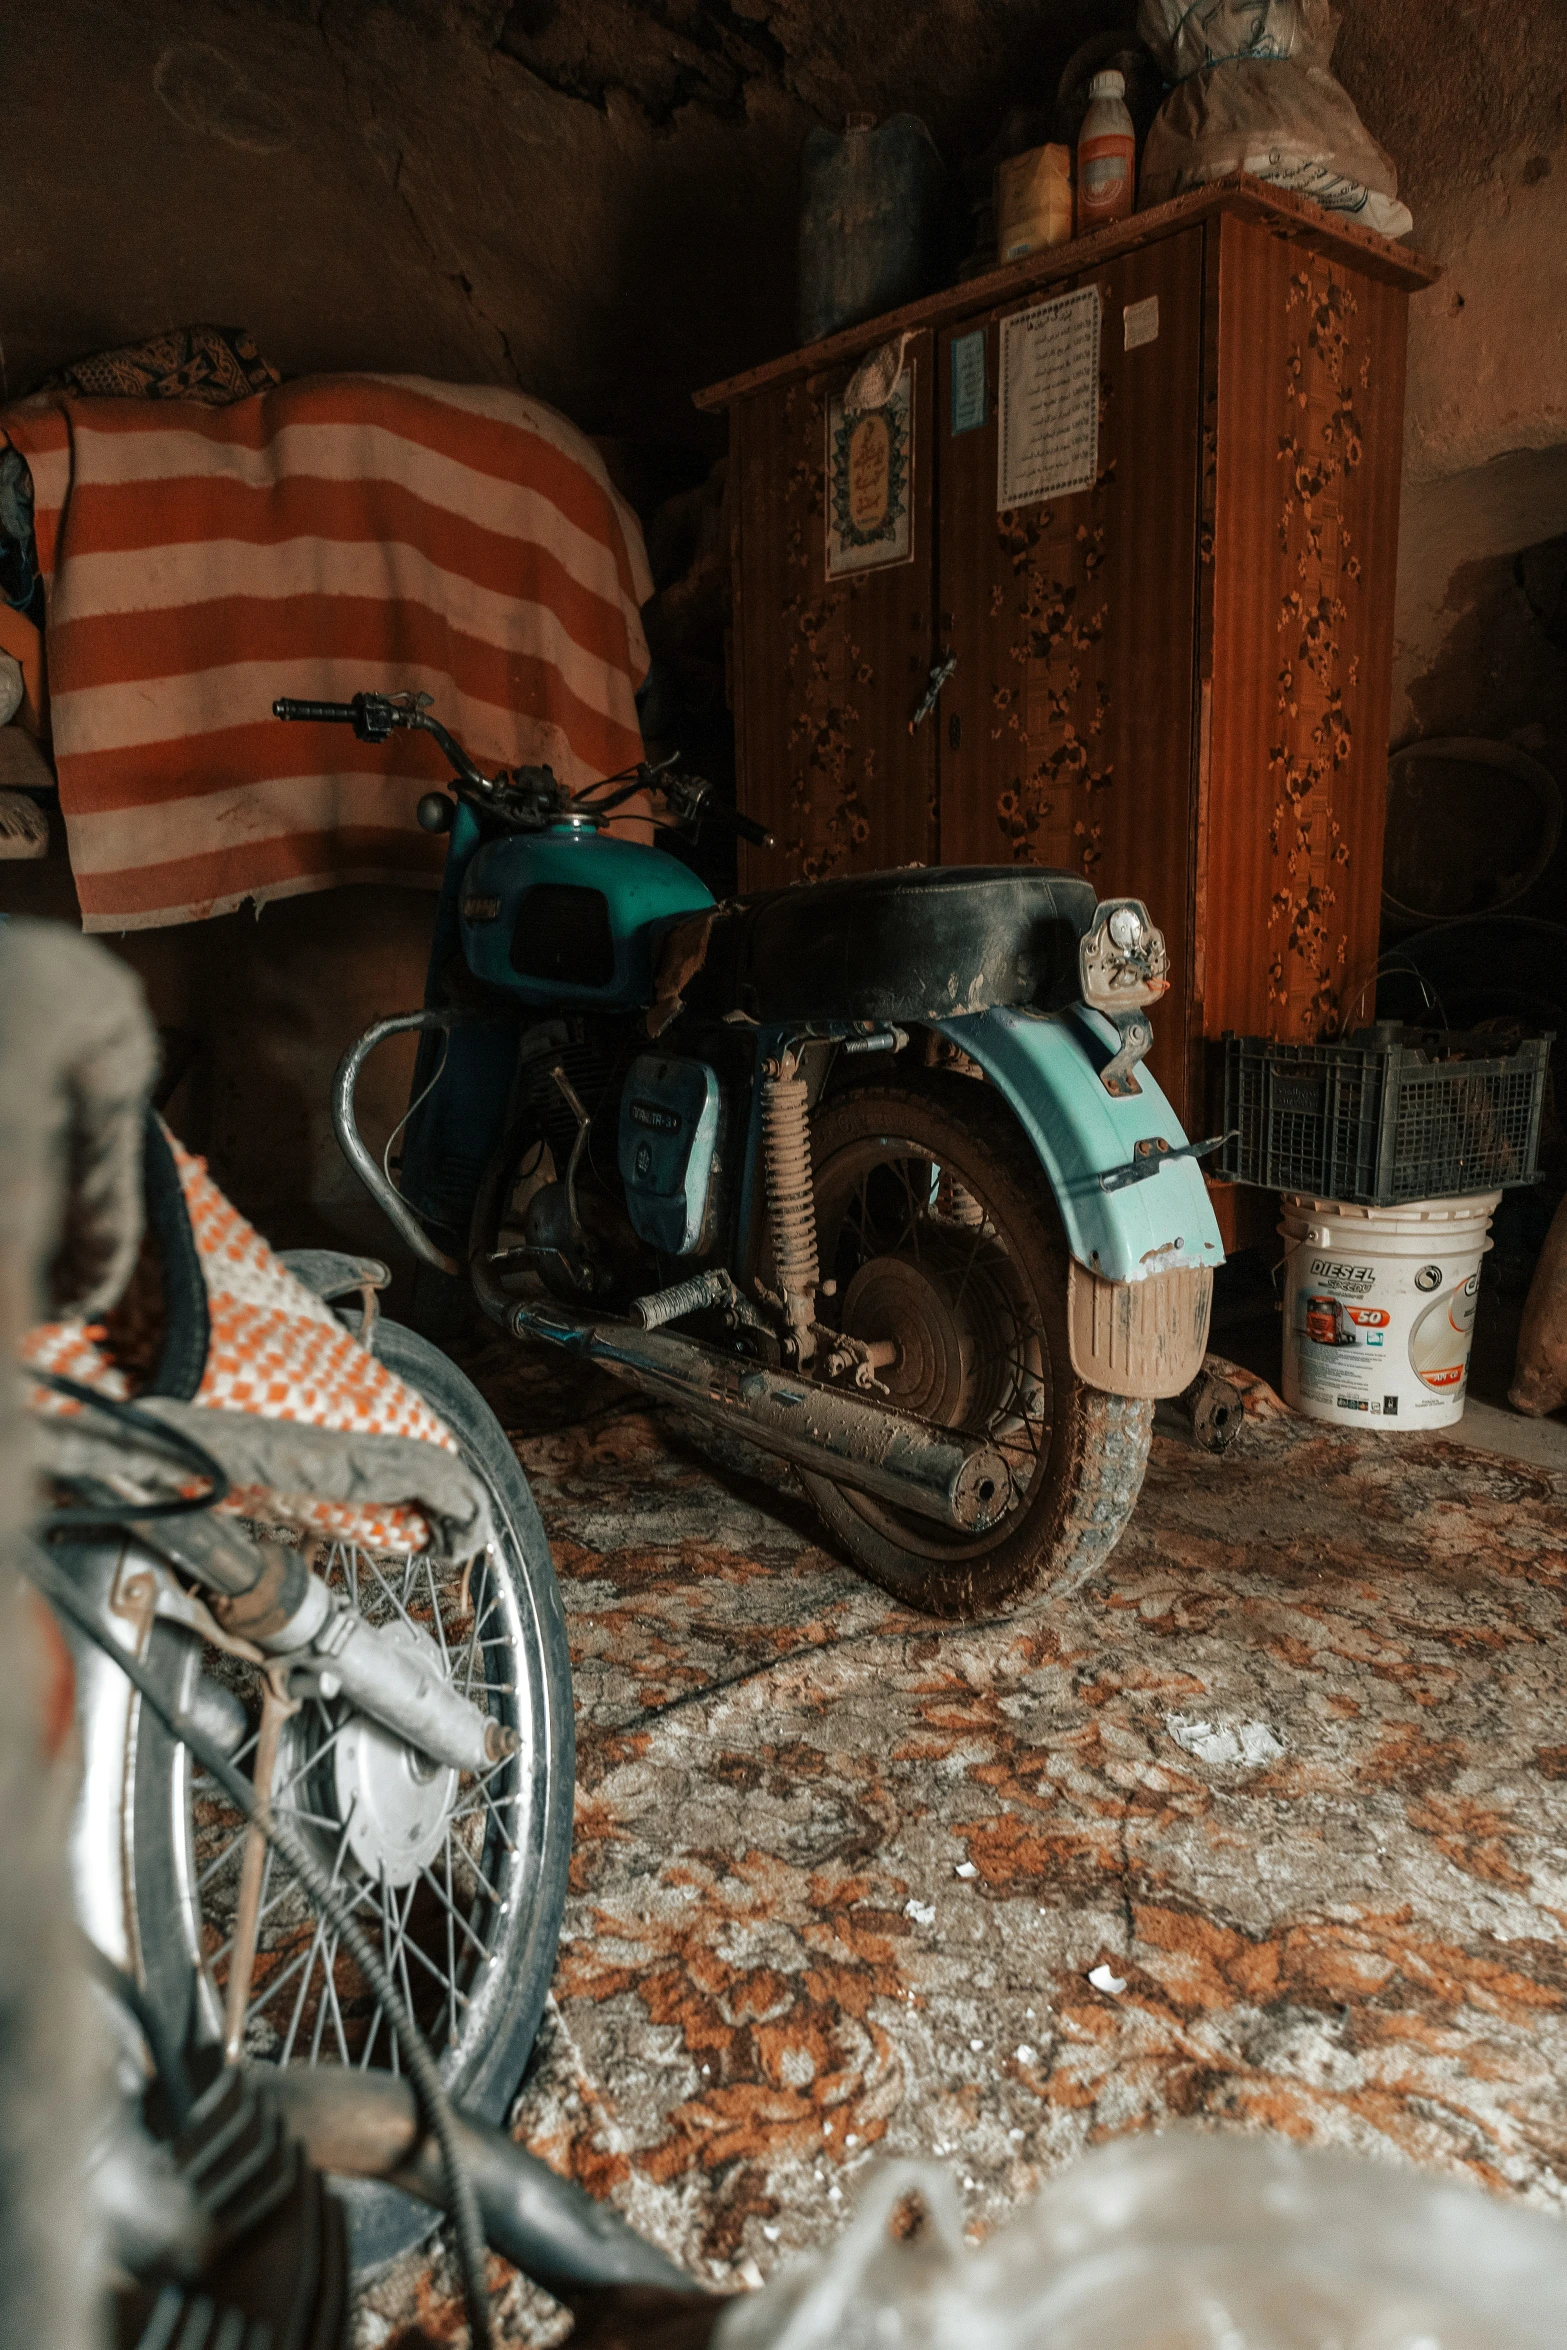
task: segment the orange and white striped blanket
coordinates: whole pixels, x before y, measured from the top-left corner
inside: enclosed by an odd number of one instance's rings
[[[277,723],[269,713],[275,696],[346,700],[355,690],[422,690],[482,765],[547,762],[573,787],[615,772],[643,755],[633,694],[648,665],[639,612],[652,590],[640,529],[589,441],[552,409],[516,393],[401,376],[305,379],[224,407],[48,394],[0,409],[0,428],[33,471],[40,570],[45,583],[48,712],[72,863],[87,931],[112,931],[182,922],[349,881],[436,881],[442,852],[413,822],[418,789],[448,772],[429,737],[400,735],[384,746],[359,745],[345,728]]]

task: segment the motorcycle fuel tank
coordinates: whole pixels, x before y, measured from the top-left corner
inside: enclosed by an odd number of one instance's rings
[[[465,961],[478,978],[536,1008],[627,1010],[643,1007],[652,1001],[655,941],[669,921],[713,905],[712,895],[692,871],[661,851],[568,821],[540,833],[493,838],[474,855],[464,874],[459,909]]]
[[[648,1053],[635,1060],[628,1073],[619,1111],[618,1159],[630,1219],[641,1240],[665,1255],[687,1255],[702,1244],[719,1125],[719,1085],[715,1072],[703,1062]]]

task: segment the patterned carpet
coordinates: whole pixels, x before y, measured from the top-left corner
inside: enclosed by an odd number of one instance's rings
[[[494,1348],[471,1366],[516,1442],[554,1541],[577,1665],[579,1784],[574,1885],[546,2031],[517,2112],[517,2132],[713,2284],[755,2283],[783,2253],[830,2235],[852,2207],[862,2167],[881,2151],[949,2156],[976,2224],[995,2223],[1051,2172],[1103,2137],[1188,2116],[1465,2171],[1495,2188],[1567,2209],[1567,1480],[1426,1438],[1367,1437],[1297,1421],[1247,1375],[1248,1426],[1222,1461],[1160,1438],[1135,1522],[1104,1573],[1068,1604],[988,1627],[941,1629],[889,1603],[820,1548],[810,1511],[771,1465],[648,1414],[627,1393]],[[360,2324],[362,2342],[410,2344],[457,2328],[444,2268],[409,2260],[376,2288]],[[500,2307],[507,2340],[559,2339],[553,2306],[513,2280]]]

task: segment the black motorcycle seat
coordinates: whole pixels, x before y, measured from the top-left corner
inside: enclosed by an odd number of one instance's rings
[[[1090,925],[1098,902],[1092,885],[1080,876],[1027,866],[914,868],[846,877],[739,898],[717,909],[701,968],[682,989],[688,1009],[713,1015],[738,1010],[765,1024],[840,1020],[927,1021],[1008,1006],[1058,1009],[1078,993],[1078,942]]]

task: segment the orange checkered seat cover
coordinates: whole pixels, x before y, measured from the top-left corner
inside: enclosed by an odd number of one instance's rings
[[[325,1302],[299,1281],[214,1183],[203,1160],[188,1154],[157,1120],[148,1120],[146,1157],[148,1223],[157,1272],[151,1360],[129,1296],[102,1323],[64,1320],[38,1325],[23,1342],[24,1363],[68,1377],[113,1398],[168,1396],[223,1413],[245,1413],[355,1436],[394,1435],[457,1452],[454,1436],[418,1394],[361,1343]],[[231,1489],[221,1509],[272,1527],[348,1540],[379,1552],[425,1549],[432,1534],[427,1516],[411,1503],[349,1502],[243,1484]],[[41,1389],[34,1398],[40,1409],[59,1412],[81,1408]]]

